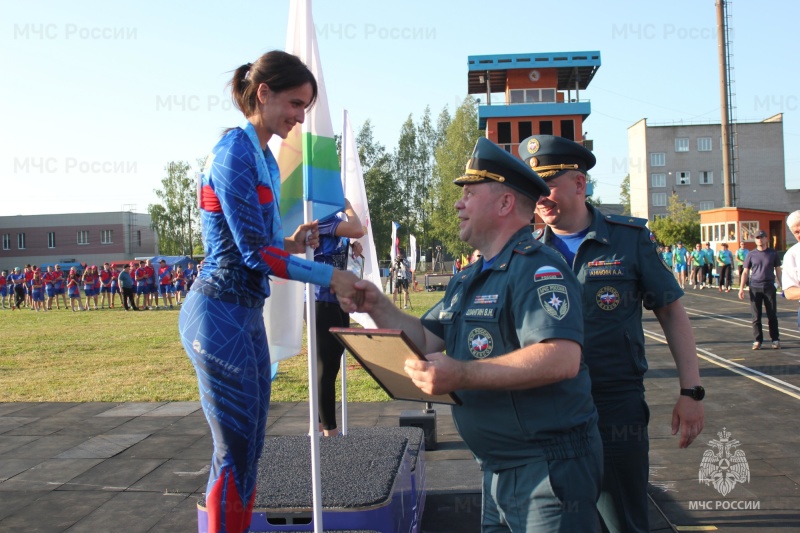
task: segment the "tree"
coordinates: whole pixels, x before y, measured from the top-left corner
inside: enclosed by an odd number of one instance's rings
[[[679,241],[690,243],[700,241],[700,217],[698,212],[690,203],[680,201],[678,195],[673,193],[669,200],[667,208],[667,217],[659,218],[650,223],[651,230],[659,242],[671,245]]]
[[[386,152],[385,147],[374,139],[371,121],[367,120],[362,126],[356,137],[356,142],[363,174],[371,218],[371,224],[378,254],[378,258],[388,258],[391,238],[391,220],[399,220],[399,216],[402,211],[400,199],[401,195],[397,180],[394,179],[394,163],[391,155]]]
[[[190,255],[194,253],[196,246],[200,240],[198,231],[199,223],[199,212],[197,204],[196,183],[194,177],[190,175],[191,166],[188,162],[180,161],[172,161],[165,167],[166,175],[162,180],[162,188],[154,191],[162,203],[148,205],[148,211],[151,217],[152,227],[158,236],[160,253],[166,255]]]
[[[471,246],[459,239],[458,219],[454,209],[455,202],[461,197],[462,189],[453,184],[453,180],[463,174],[467,160],[471,155],[477,140],[483,133],[477,126],[477,106],[473,97],[468,96],[455,112],[455,115],[444,130],[444,136],[435,152],[435,165],[433,175],[433,185],[429,191],[434,204],[431,216],[431,239],[440,242],[451,255],[458,256],[471,252]]]
[[[630,175],[628,173],[622,181],[620,188],[620,193],[619,198],[620,202],[623,206],[623,215],[631,215],[630,183]]]
[[[428,247],[428,235],[430,231],[430,213],[433,207],[429,190],[432,179],[433,170],[435,163],[435,150],[439,143],[437,130],[433,126],[431,116],[430,107],[426,106],[421,122],[417,128],[418,167],[419,209],[419,226],[421,239],[418,241],[422,249]]]
[[[596,193],[596,184],[597,184],[596,180],[587,173],[586,178],[587,184],[591,184],[591,186],[594,192],[592,196],[587,196],[586,201],[589,204],[595,207],[600,207],[602,204],[602,200]]]
[[[417,130],[413,122],[412,115],[409,115],[401,129],[397,147],[394,153],[394,174],[400,188],[400,198],[402,206],[402,211],[398,220],[403,227],[404,232],[416,232],[421,222],[421,202],[424,195],[421,189],[422,183],[422,176],[420,170],[420,150],[418,145]]]

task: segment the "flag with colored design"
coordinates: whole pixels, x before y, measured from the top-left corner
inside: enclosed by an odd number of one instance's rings
[[[392,244],[390,254],[390,260],[393,265],[399,250],[399,240],[397,236],[397,231],[401,225],[398,222],[392,221],[392,235],[391,233]]]
[[[365,236],[358,240],[362,245],[363,249],[362,254],[363,268],[361,272],[362,278],[371,281],[380,288],[381,282],[371,220],[357,146],[347,111],[344,111],[344,121],[342,137],[342,180],[346,198],[350,200],[351,206],[359,218],[365,231]],[[365,328],[376,328],[374,321],[365,313],[354,313],[350,316]]]
[[[304,205],[306,200],[313,202],[313,219],[321,220],[343,209],[344,200],[338,159],[311,9],[311,0],[291,0],[285,51],[299,57],[315,76],[318,87],[317,102],[307,111],[303,125],[296,124],[285,140],[275,135],[268,143],[278,162],[281,176],[280,210],[284,232],[288,237],[304,220]],[[304,285],[298,282],[272,279],[271,294],[264,305],[264,319],[267,332],[272,363],[298,354],[302,348],[303,302]]]

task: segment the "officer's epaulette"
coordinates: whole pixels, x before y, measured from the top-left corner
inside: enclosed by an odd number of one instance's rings
[[[478,261],[474,261],[472,262],[462,266],[462,271],[465,269],[470,268],[476,264],[477,264]]]
[[[531,241],[527,239],[518,243],[514,248],[514,252],[523,255],[527,255],[534,252],[533,251],[538,247],[542,245],[535,241]]]
[[[605,215],[606,222],[633,227],[640,228],[645,228],[648,221],[647,219],[627,216],[621,215]]]

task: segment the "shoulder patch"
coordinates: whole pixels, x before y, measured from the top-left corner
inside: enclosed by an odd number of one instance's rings
[[[643,228],[647,226],[648,220],[643,218],[632,217],[619,215],[605,215],[604,219],[610,223],[639,228]]]
[[[544,234],[544,229],[538,229],[534,231],[532,235],[534,239],[538,240],[542,238]]]

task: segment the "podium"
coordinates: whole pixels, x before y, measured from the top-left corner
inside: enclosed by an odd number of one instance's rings
[[[322,518],[325,531],[372,531],[380,533],[419,533],[425,501],[425,439],[423,430],[416,427],[373,427],[369,428],[354,428],[345,436],[322,438],[320,444],[320,463],[322,487]],[[314,531],[309,436],[267,437],[259,466],[256,496],[250,532]],[[209,530],[207,512],[202,501],[198,506],[198,532],[205,533]]]

